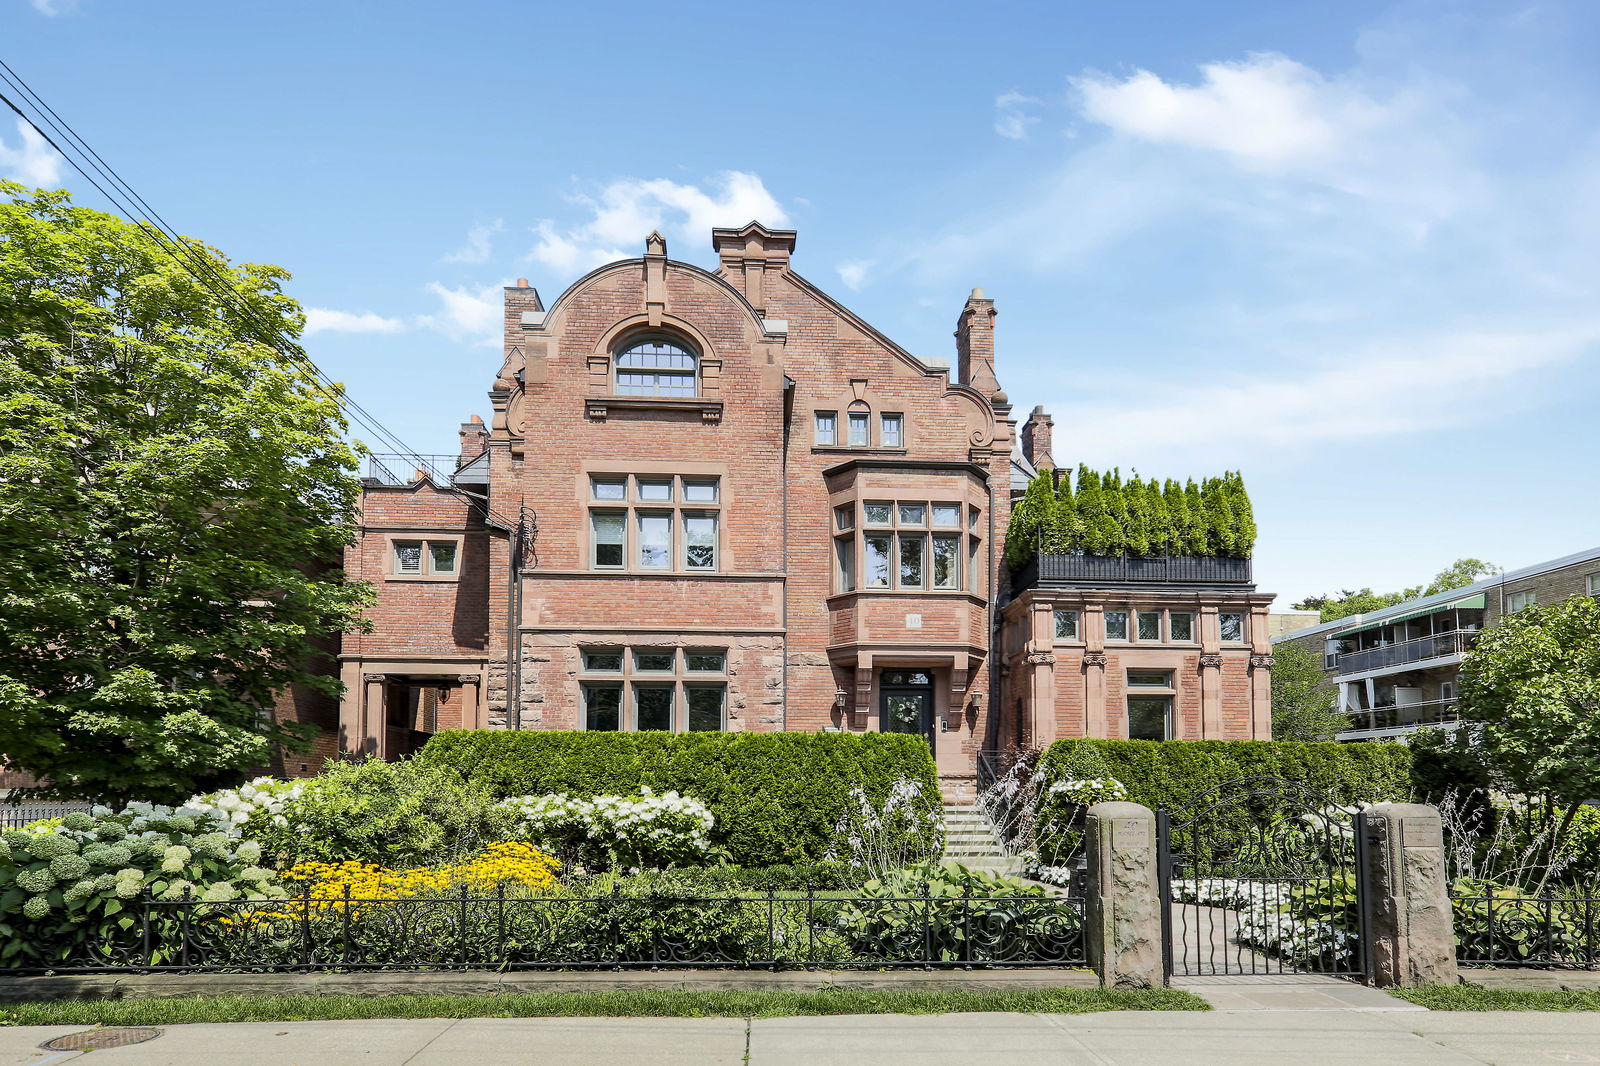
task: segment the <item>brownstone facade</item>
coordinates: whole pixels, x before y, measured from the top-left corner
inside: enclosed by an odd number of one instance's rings
[[[927,735],[943,777],[971,778],[977,750],[996,744],[989,649],[999,551],[1009,511],[1014,422],[994,374],[994,305],[976,289],[957,318],[957,376],[942,362],[914,357],[790,269],[795,234],[754,225],[713,232],[721,267],[714,273],[668,258],[664,240],[652,234],[643,257],[600,267],[547,306],[526,282],[505,290],[505,361],[491,387],[492,424],[463,426],[461,468],[448,486],[438,476],[369,482],[362,503],[362,536],[345,560],[350,574],[378,586],[372,632],[345,638],[340,742],[344,750],[394,757],[445,727],[900,731]]]

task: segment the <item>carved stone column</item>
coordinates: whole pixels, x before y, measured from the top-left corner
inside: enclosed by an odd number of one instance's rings
[[[1271,671],[1276,659],[1270,654],[1254,654],[1250,656],[1251,679],[1251,706],[1252,710],[1251,739],[1262,740],[1272,740],[1271,685]]]
[[[1086,735],[1095,738],[1106,738],[1110,736],[1109,716],[1106,702],[1104,677],[1108,659],[1104,652],[1087,652],[1082,656]]]
[[[464,674],[457,677],[460,683],[462,704],[461,715],[462,727],[469,729],[487,729],[486,709],[481,696],[481,674]]]
[[[386,698],[387,676],[382,674],[364,674],[362,678],[364,693],[360,716],[360,735],[356,738],[355,753],[363,756],[383,758],[386,754],[387,740],[387,721]]]
[[[1201,691],[1201,712],[1200,733],[1201,739],[1214,740],[1223,739],[1221,676],[1223,657],[1220,652],[1206,652],[1199,656]]]
[[[1366,831],[1356,843],[1367,851],[1365,891],[1369,894],[1369,956],[1373,982],[1380,986],[1455,985],[1458,981],[1452,906],[1448,896],[1441,817],[1431,805],[1378,804],[1365,812]]]

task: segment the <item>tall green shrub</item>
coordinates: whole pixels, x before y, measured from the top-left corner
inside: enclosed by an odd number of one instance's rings
[[[1032,558],[1037,548],[1039,538],[1055,507],[1055,493],[1048,473],[1042,473],[1031,481],[1023,496],[1012,509],[1004,552],[1004,561],[1009,568],[1016,570]]]
[[[1047,784],[1075,775],[1077,767],[1085,764],[1090,748],[1128,790],[1130,801],[1152,807],[1180,808],[1221,783],[1248,777],[1276,777],[1298,782],[1344,803],[1406,800],[1411,792],[1411,753],[1404,745],[1279,742],[1273,741],[1165,741],[1065,739],[1054,742],[1040,761]]]
[[[738,865],[758,866],[822,860],[855,786],[880,806],[897,779],[917,782],[924,811],[940,805],[936,770],[926,741],[905,734],[753,733],[622,733],[494,730],[444,732],[432,738],[417,759],[421,763],[452,767],[496,797],[565,793],[578,797],[636,793],[642,784],[659,791],[674,790],[707,804],[716,820],[711,836]]]

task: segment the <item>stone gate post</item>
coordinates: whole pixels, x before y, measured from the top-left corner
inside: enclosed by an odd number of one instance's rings
[[[1368,900],[1367,953],[1373,983],[1379,986],[1426,986],[1458,983],[1452,909],[1448,894],[1442,825],[1439,812],[1430,805],[1393,803],[1376,805],[1366,811],[1366,831],[1357,844],[1365,849],[1366,882],[1362,887]]]
[[[1104,987],[1144,988],[1165,986],[1163,935],[1155,815],[1149,808],[1129,802],[1107,802],[1089,807],[1086,818],[1086,841],[1088,865],[1086,935],[1089,958]]]

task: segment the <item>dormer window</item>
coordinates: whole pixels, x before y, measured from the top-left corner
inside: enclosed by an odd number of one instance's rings
[[[661,337],[651,337],[636,342],[618,352],[615,362],[616,394],[624,396],[694,397],[697,393],[697,360],[693,352],[675,341]]]

